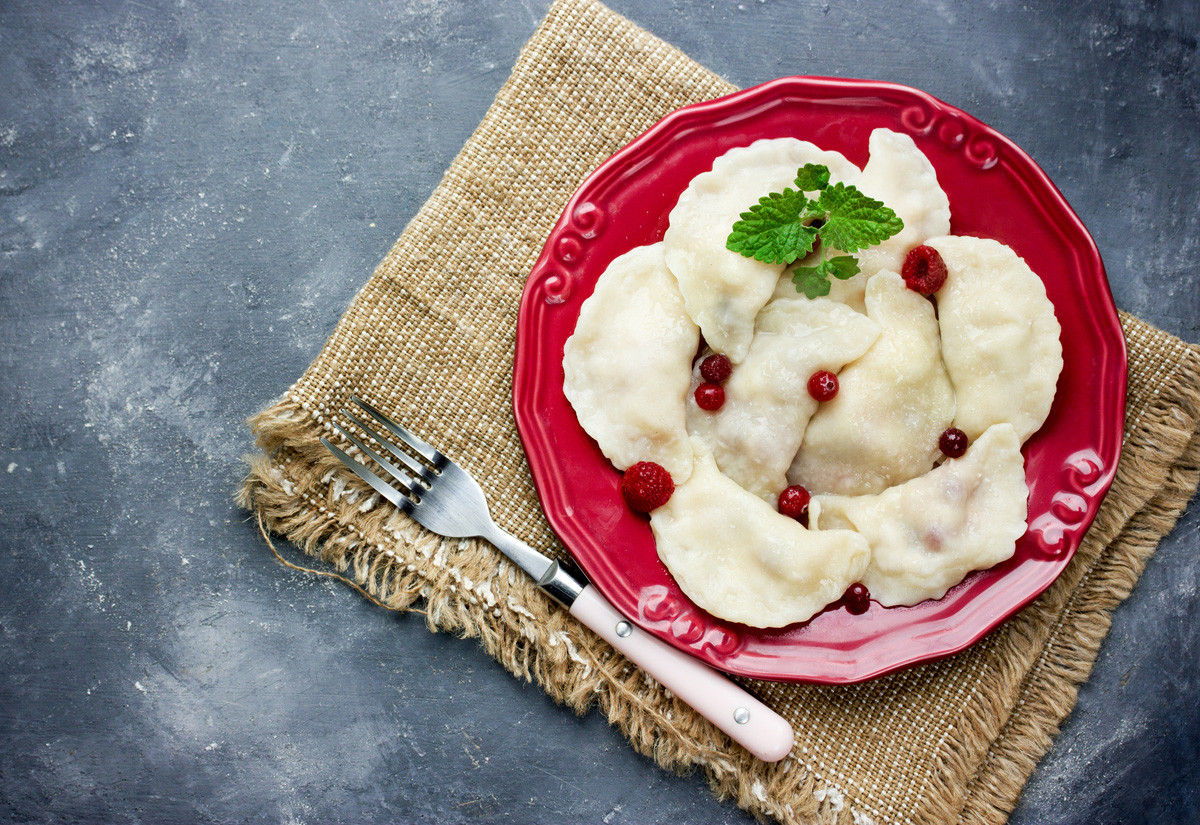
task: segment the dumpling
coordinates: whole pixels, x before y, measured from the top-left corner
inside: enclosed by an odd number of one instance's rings
[[[941,357],[938,323],[933,306],[925,297],[907,288],[900,275],[887,270],[879,272],[868,284],[865,298],[867,315],[879,325],[881,334],[865,355],[847,366],[839,375],[840,390],[835,398],[823,404],[809,422],[802,445],[788,473],[788,482],[805,486],[809,491],[853,495],[876,493],[929,471],[939,456],[938,437],[950,425],[955,413],[955,396]]]
[[[1023,460],[1017,433],[1010,423],[992,426],[970,446],[963,457],[949,460],[926,474],[872,496],[814,496],[810,508],[810,521],[820,529],[854,529],[866,539],[871,549],[871,564],[861,580],[873,599],[886,606],[907,605],[941,597],[972,570],[985,569],[1011,557],[1026,528],[1027,498]]]
[[[614,260],[597,281],[594,293],[583,303],[575,330],[564,346],[564,392],[585,431],[596,441],[604,455],[621,471],[639,461],[653,461],[665,467],[678,484],[691,474],[692,452],[685,426],[685,397],[688,392],[691,362],[698,347],[699,330],[686,313],[677,283],[664,264],[662,243],[635,248]]]
[[[873,131],[869,138],[869,159],[855,185],[862,192],[890,207],[903,221],[904,229],[881,243],[855,253],[861,272],[849,280],[831,279],[830,299],[845,303],[861,312],[865,310],[864,298],[867,283],[877,273],[886,269],[898,272],[908,251],[931,237],[946,235],[950,233],[950,208],[948,198],[939,185],[933,166],[908,135],[881,128]],[[788,271],[780,288],[795,290]]]
[[[698,606],[720,618],[759,627],[778,627],[807,620],[836,599],[867,570],[869,551],[865,538],[848,530],[811,531],[742,488],[720,472],[702,444],[697,441],[694,471],[689,481],[677,487],[669,502],[651,513],[650,520],[659,556],[686,595]]]
[[[944,359],[958,401],[954,424],[974,440],[991,425],[1005,421],[1013,424],[1022,443],[1042,426],[1053,402],[1057,381],[1063,365],[1060,327],[1042,281],[1011,248],[994,240],[962,236],[946,236],[926,241],[941,254],[949,271],[945,285],[936,293]]]
[[[752,343],[744,361],[736,367],[724,386],[726,397],[724,405],[714,413],[700,409],[690,395],[687,404],[687,426],[690,433],[700,438],[712,452],[718,467],[745,489],[772,503],[787,484],[786,473],[801,443],[809,419],[818,407],[807,391],[807,380],[818,370],[836,371],[865,354],[880,332],[875,321],[843,305],[821,298],[812,300],[802,297],[772,301],[760,313]]]
[[[839,153],[822,150],[810,143],[791,138],[763,139],[748,146],[732,149],[714,161],[712,170],[693,178],[670,214],[664,241],[667,266],[676,276],[689,313],[713,349],[728,356],[735,363],[741,362],[747,353],[754,330],[754,320],[774,290],[783,266],[759,262],[728,250],[725,244],[735,222],[764,196],[793,186],[798,169],[808,163],[827,165],[833,181],[855,182],[860,171]]]

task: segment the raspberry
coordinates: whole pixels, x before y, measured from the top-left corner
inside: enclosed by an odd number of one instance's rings
[[[785,488],[778,497],[778,510],[781,514],[799,521],[806,527],[808,526],[808,512],[811,495],[803,486],[793,485]]]
[[[854,583],[847,590],[843,596],[843,602],[849,613],[856,615],[860,615],[864,613],[869,609],[870,595],[867,587],[861,583]]]
[[[732,370],[732,364],[729,358],[722,354],[714,354],[705,358],[700,364],[700,373],[704,380],[713,384],[722,384],[730,377]]]
[[[968,438],[962,430],[957,428],[952,427],[947,429],[940,435],[938,443],[940,451],[949,458],[958,458],[965,454],[968,447]]]
[[[622,493],[629,507],[638,512],[647,513],[665,504],[674,492],[675,486],[670,474],[658,463],[642,461],[634,464],[625,471],[621,484]]]
[[[715,411],[721,408],[725,401],[725,393],[723,388],[717,384],[709,383],[701,383],[694,392],[694,397],[697,405],[702,409],[708,411]]]
[[[943,285],[947,276],[947,267],[940,253],[932,247],[920,245],[909,251],[903,263],[901,273],[904,281],[908,288],[921,294],[928,296],[938,291]]]
[[[821,370],[814,373],[807,382],[807,388],[811,397],[819,402],[829,401],[836,396],[839,388],[837,376],[832,372],[825,370]]]

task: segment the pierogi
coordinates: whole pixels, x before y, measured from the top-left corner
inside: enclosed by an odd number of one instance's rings
[[[691,395],[687,403],[687,430],[702,440],[711,451],[720,470],[744,488],[773,504],[787,483],[786,474],[817,404],[805,389],[806,382],[816,370],[836,371],[866,353],[880,332],[875,321],[833,301],[796,296],[771,301],[758,315],[754,336],[744,362],[736,367],[725,385],[726,401],[718,412],[701,410]],[[699,385],[698,364],[692,386]]]
[[[856,253],[860,271],[858,275],[846,280],[833,279],[828,297],[864,312],[867,283],[877,273],[886,269],[898,272],[908,251],[929,238],[950,234],[950,209],[948,197],[938,184],[935,169],[910,136],[880,127],[872,132],[868,140],[869,159],[855,185],[862,192],[890,207],[903,221],[903,230],[882,242]],[[789,270],[783,279],[794,292]],[[829,255],[840,254],[832,250]]]
[[[616,259],[599,278],[593,294],[583,303],[574,333],[564,345],[564,391],[581,424],[611,462],[621,471],[639,461],[652,461],[665,467],[677,483],[686,479],[691,472],[692,451],[686,430],[684,402],[688,390],[691,362],[698,346],[698,329],[685,312],[677,284],[663,261],[662,243],[635,248]]]
[[[1013,556],[1015,543],[1026,530],[1027,493],[1020,439],[1010,423],[994,425],[975,441],[961,458],[950,459],[928,473],[872,496],[814,496],[809,518],[816,521],[817,530],[853,530],[866,539],[871,549],[871,562],[862,579],[873,599],[886,606],[912,605],[927,599],[939,599],[973,570],[988,568]]]
[[[859,495],[878,492],[927,472],[939,456],[938,437],[950,424],[955,414],[955,395],[942,361],[938,325],[933,306],[926,298],[907,288],[899,273],[884,270],[871,279],[865,296],[867,316],[879,325],[880,336],[863,356],[848,365],[839,376],[840,390],[835,398],[823,404],[808,422],[802,444],[788,472],[788,481],[814,492]]]
[[[693,473],[687,482],[677,487],[669,502],[651,513],[650,522],[659,556],[683,591],[697,606],[725,619],[759,627],[777,627],[807,620],[837,598],[866,571],[870,555],[866,538],[850,530],[810,531],[721,473],[701,440],[693,439],[696,451]]]
[[[1026,527],[1027,489],[1020,445],[1046,421],[1063,364],[1058,321],[1041,280],[1012,249],[995,241],[950,235],[950,207],[931,164],[908,136],[877,128],[869,137],[870,160],[861,172],[840,155],[794,139],[765,140],[730,150],[690,183],[671,212],[664,242],[632,250],[613,261],[584,305],[564,352],[564,390],[583,427],[618,470],[645,460],[663,465],[677,485],[664,505],[646,507],[659,556],[687,597],[716,617],[759,627],[777,627],[808,620],[861,581],[874,601],[888,607],[941,598],[971,572],[1009,559]],[[905,224],[899,233],[857,254],[861,274],[845,281],[832,280],[829,298],[807,299],[778,265],[760,263],[724,248],[733,223],[761,197],[793,185],[798,169],[808,163],[827,165],[833,179],[854,186],[894,210]],[[930,300],[906,286],[905,255],[921,243],[937,249],[948,269],[946,281]],[[790,483],[813,493],[806,526],[776,509],[780,493]],[[705,378],[697,350],[702,337],[707,350],[730,358],[719,378]],[[819,370],[837,374],[836,395],[818,404],[810,392]],[[950,426],[965,431],[967,452],[938,446]]]
[[[755,319],[774,291],[784,266],[760,262],[727,249],[725,243],[731,227],[748,208],[768,193],[793,186],[798,169],[809,163],[827,165],[833,180],[853,184],[861,172],[841,154],[822,150],[810,143],[790,138],[759,140],[748,146],[731,149],[715,161],[711,170],[695,177],[681,195],[670,215],[664,241],[667,266],[675,274],[688,311],[710,346],[739,364],[747,354],[753,334]]]
[[[942,340],[942,354],[957,398],[955,425],[974,440],[993,424],[1007,422],[1013,424],[1022,443],[1041,427],[1050,411],[1063,362],[1060,338],[1061,329],[1040,277],[1009,247],[994,240],[964,236],[943,236],[926,242],[941,254],[949,273],[945,284],[936,294]]]

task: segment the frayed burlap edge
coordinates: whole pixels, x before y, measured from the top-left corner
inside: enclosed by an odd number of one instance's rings
[[[1161,493],[1131,519],[1118,540],[1125,555],[1107,554],[1089,573],[1071,597],[1064,616],[1054,626],[1058,636],[1071,636],[1071,646],[1053,645],[1045,648],[1036,667],[1023,680],[1019,698],[1021,713],[1012,715],[990,748],[986,759],[972,780],[959,822],[1005,823],[1018,798],[1039,760],[1050,748],[1060,726],[1073,709],[1080,688],[1092,671],[1098,651],[1110,628],[1113,610],[1129,595],[1162,537],[1169,532],[1185,509],[1200,479],[1200,434],[1192,439],[1177,465],[1168,476]]]
[[[703,768],[713,791],[753,813],[787,822],[840,822],[837,812],[814,798],[816,777],[791,759],[770,767],[771,777],[763,781],[760,762],[732,744],[719,730],[677,700],[541,593],[524,574],[480,541],[446,541],[419,527],[345,476],[344,468],[316,441],[322,427],[293,400],[286,398],[249,420],[264,454],[249,458],[250,472],[237,493],[238,504],[256,513],[265,527],[348,577],[378,602],[393,610],[412,610],[419,604],[430,630],[479,639],[485,651],[516,677],[537,683],[550,697],[581,715],[595,705],[640,754],[677,773]],[[799,811],[788,799],[813,802]]]

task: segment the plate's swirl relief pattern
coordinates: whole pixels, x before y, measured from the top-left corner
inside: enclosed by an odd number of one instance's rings
[[[937,110],[923,101],[904,108],[900,115],[901,124],[913,135],[924,136],[934,135],[946,148],[959,149],[969,164],[985,171],[995,166],[999,159],[997,146],[991,139],[968,126],[963,119],[950,112]]]
[[[1044,557],[1060,557],[1070,547],[1077,545],[1087,527],[1088,513],[1094,511],[1107,489],[1104,459],[1093,449],[1087,448],[1071,454],[1062,466],[1056,492],[1052,496],[1049,508],[1031,521],[1027,534]]]
[[[530,284],[541,290],[543,302],[550,305],[563,304],[571,298],[574,290],[580,279],[580,271],[585,257],[585,242],[593,240],[600,234],[605,222],[604,212],[593,203],[585,201],[576,206],[571,212],[569,221],[564,225],[554,228],[547,245],[553,252],[553,260],[558,266],[544,272],[540,278],[531,277]]]
[[[685,598],[681,599],[663,585],[654,585],[642,589],[638,598],[638,622],[643,626],[669,635],[683,645],[701,651],[708,649],[721,656],[733,656],[742,646],[742,640],[739,634],[715,624],[711,617],[694,606]]]

